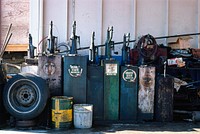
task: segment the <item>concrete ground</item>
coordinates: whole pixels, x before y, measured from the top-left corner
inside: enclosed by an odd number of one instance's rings
[[[93,126],[92,128],[88,129],[62,129],[58,130],[52,129],[35,129],[31,128],[27,129],[7,128],[3,129],[0,130],[0,134],[29,134],[38,133],[43,134],[41,133],[47,134],[45,133],[62,134],[66,133],[69,134],[111,134],[115,133],[120,134],[172,134],[176,133],[177,134],[200,134],[200,122],[196,123],[192,122],[177,122],[167,123],[149,122],[145,122],[147,123],[131,124],[115,124],[109,125]]]

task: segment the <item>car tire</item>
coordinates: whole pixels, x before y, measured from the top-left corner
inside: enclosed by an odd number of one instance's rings
[[[33,119],[39,115],[44,109],[47,103],[47,101],[49,97],[49,92],[47,84],[45,80],[38,76],[33,74],[27,73],[23,74],[18,74],[13,77],[14,78],[9,79],[4,88],[3,95],[3,99],[4,105],[7,111],[13,116],[18,119],[24,120],[28,120]]]

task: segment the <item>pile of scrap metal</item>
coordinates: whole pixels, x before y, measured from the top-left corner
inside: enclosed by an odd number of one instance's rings
[[[5,107],[10,115],[10,124],[14,124],[14,126],[26,127],[44,124],[48,127],[51,127],[51,105],[50,98],[54,96],[67,96],[72,97],[75,104],[82,103],[89,103],[94,105],[94,119],[106,121],[131,120],[151,120],[155,119],[159,121],[172,121],[173,109],[178,110],[199,110],[199,104],[200,92],[198,76],[192,77],[190,70],[186,73],[183,67],[190,67],[189,60],[184,59],[198,58],[199,53],[196,49],[192,49],[193,55],[188,50],[182,49],[172,49],[171,47],[157,44],[156,39],[168,38],[181,36],[182,35],[158,37],[154,37],[149,34],[143,36],[137,40],[130,40],[130,33],[124,34],[122,42],[116,42],[112,41],[113,33],[113,27],[107,28],[107,36],[105,44],[101,45],[94,45],[95,32],[92,33],[91,44],[89,47],[81,48],[77,48],[77,45],[80,44],[80,37],[76,35],[76,21],[73,22],[72,33],[69,42],[58,44],[57,37],[53,35],[53,23],[51,20],[49,28],[49,35],[45,38],[47,43],[43,43],[37,57],[34,54],[35,47],[33,46],[31,34],[29,34],[29,45],[28,56],[22,70],[25,73],[20,73],[14,76],[6,82],[3,94],[3,99]],[[122,54],[119,60],[112,56],[112,52],[116,44],[122,44]],[[89,60],[87,55],[82,56],[78,54],[79,50],[89,49]],[[105,47],[105,56],[98,55],[99,47]],[[132,49],[130,43],[136,43]],[[169,74],[178,78],[172,78]],[[180,78],[177,73],[177,72],[180,72]],[[29,67],[33,67],[30,72]]]
[[[194,33],[196,34],[186,34],[183,36],[179,36],[176,42],[173,42],[168,44],[171,48],[170,52],[170,56],[167,61],[169,67],[168,70],[168,74],[169,74],[175,77],[175,84],[176,86],[174,92],[174,116],[179,119],[181,118],[184,119],[188,118],[191,120],[195,121],[199,121],[200,109],[200,98],[199,94],[200,90],[200,83],[198,75],[200,70],[198,68],[200,67],[199,60],[199,52],[198,54],[199,49],[197,49],[191,48],[191,46],[189,42],[190,39],[192,39],[191,35],[199,35],[199,33]]]
[[[191,35],[199,35],[199,33],[195,33],[197,34],[186,34],[183,36],[179,36],[176,42],[172,42],[168,43],[168,45],[171,49],[170,54],[170,58],[168,62],[170,66],[184,67],[187,68],[199,68],[200,66],[199,61],[200,57],[199,50],[198,48],[192,48],[190,44],[190,40],[192,39]]]
[[[186,80],[187,81],[182,80],[178,78],[174,78],[174,89],[175,87],[174,94],[174,119],[177,120],[187,120],[196,121],[200,121],[199,114],[200,116],[200,81],[198,80],[187,80],[185,78],[189,79],[190,75],[188,78],[188,76],[184,78],[181,78]],[[182,73],[185,73],[185,71],[182,71]]]

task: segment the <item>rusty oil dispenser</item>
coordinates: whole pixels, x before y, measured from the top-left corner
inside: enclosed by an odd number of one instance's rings
[[[47,40],[47,45],[46,49],[42,50],[42,55],[39,55],[38,60],[38,75],[42,77],[44,79],[48,81],[49,88],[51,96],[58,96],[63,94],[62,87],[62,55],[58,54],[56,49],[57,45],[57,37],[53,36],[53,23],[51,20],[49,28],[49,34]]]

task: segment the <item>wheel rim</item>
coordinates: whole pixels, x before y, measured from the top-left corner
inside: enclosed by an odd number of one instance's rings
[[[138,42],[138,45],[139,51],[142,56],[146,58],[150,58],[151,56],[155,55],[155,54],[157,51],[157,43],[154,37],[153,36],[148,34],[149,35],[142,36]]]
[[[16,81],[12,84],[8,90],[8,92],[7,96],[8,102],[11,108],[16,112],[26,114],[24,113],[29,113],[35,110],[39,104],[40,102],[41,96],[40,91],[38,87],[33,81],[26,79],[21,79],[17,81]]]
[[[18,102],[25,107],[30,106],[34,103],[37,98],[36,93],[32,86],[28,85],[23,85],[23,86],[19,88],[16,92],[17,92],[16,95],[16,101]]]

